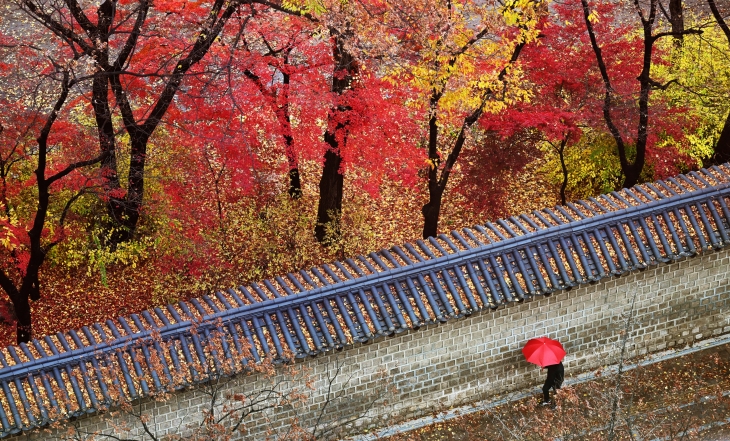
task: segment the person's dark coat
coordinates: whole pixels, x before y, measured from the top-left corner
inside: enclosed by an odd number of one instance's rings
[[[547,366],[547,378],[545,384],[556,389],[560,389],[564,380],[564,367],[561,361],[558,364]]]

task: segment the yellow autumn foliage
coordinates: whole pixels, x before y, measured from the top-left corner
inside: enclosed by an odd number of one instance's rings
[[[702,35],[689,35],[685,36],[681,47],[675,46],[673,39],[667,38],[657,41],[658,48],[668,59],[668,63],[656,64],[654,74],[664,82],[676,80],[678,84],[674,84],[665,90],[657,92],[671,103],[673,107],[681,109],[683,115],[690,123],[684,129],[685,143],[680,145],[681,150],[701,164],[703,159],[710,157],[730,111],[730,47],[726,37],[714,20],[707,26],[703,26]],[[709,23],[701,17],[686,17],[687,27]],[[675,139],[667,138],[665,143],[674,143]]]

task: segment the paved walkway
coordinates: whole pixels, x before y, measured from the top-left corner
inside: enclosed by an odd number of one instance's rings
[[[458,417],[494,408],[540,394],[540,386],[536,385],[528,390],[512,394],[504,398],[493,400],[487,400],[449,410],[436,415],[432,415],[393,426],[365,435],[359,435],[347,439],[354,441],[371,441],[398,434],[404,433],[434,424],[448,421]],[[624,372],[643,366],[649,366],[664,361],[682,357],[700,357],[704,351],[716,350],[720,346],[727,345],[720,350],[730,359],[730,335],[701,341],[693,346],[682,349],[674,349],[652,354],[638,364],[624,365]],[[703,438],[714,441],[730,441],[730,418],[726,414],[723,418],[719,418],[717,422],[703,426],[702,430],[707,432],[708,438]],[[566,378],[565,385],[574,385],[591,381],[596,379],[595,370],[572,377]],[[602,370],[601,377],[618,372],[618,365],[613,365]],[[654,441],[662,441],[658,439]]]

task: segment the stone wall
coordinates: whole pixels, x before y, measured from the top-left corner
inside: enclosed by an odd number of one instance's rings
[[[628,347],[632,356],[674,347],[683,347],[698,340],[730,332],[730,282],[728,278],[730,250],[722,250],[668,264],[663,264],[597,283],[485,312],[381,339],[301,362],[295,367],[306,368],[314,389],[309,391],[305,402],[258,414],[247,423],[248,435],[240,435],[240,439],[261,439],[263,434],[287,429],[296,416],[305,427],[314,423],[324,402],[329,402],[325,418],[346,418],[366,409],[371,403],[373,394],[383,390],[386,383],[381,374],[385,374],[394,387],[385,404],[378,403],[369,411],[370,421],[361,421],[361,425],[394,423],[399,420],[420,416],[443,407],[458,405],[518,389],[534,388],[537,395],[543,376],[539,368],[524,361],[520,349],[528,339],[545,335],[560,340],[568,353],[565,362],[567,375],[577,374],[615,361],[620,351],[619,342],[634,302]],[[146,401],[138,405],[152,416],[151,425],[158,433],[176,430],[200,418],[200,411],[209,401],[203,389],[177,393],[167,402]],[[222,385],[225,391],[240,393],[261,390],[273,382],[282,382],[282,390],[292,385],[308,391],[303,380],[281,375],[268,379],[260,376],[238,376]],[[75,422],[84,431],[108,430],[109,422],[95,415]],[[334,382],[327,381],[337,366],[342,368]],[[328,390],[339,398],[326,399]],[[37,439],[49,438],[47,432]],[[134,438],[143,439],[138,431]]]

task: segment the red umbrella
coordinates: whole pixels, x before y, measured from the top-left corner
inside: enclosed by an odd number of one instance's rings
[[[546,337],[540,337],[528,341],[522,351],[527,361],[531,363],[536,364],[542,367],[558,364],[564,357],[566,353],[561,343]]]

